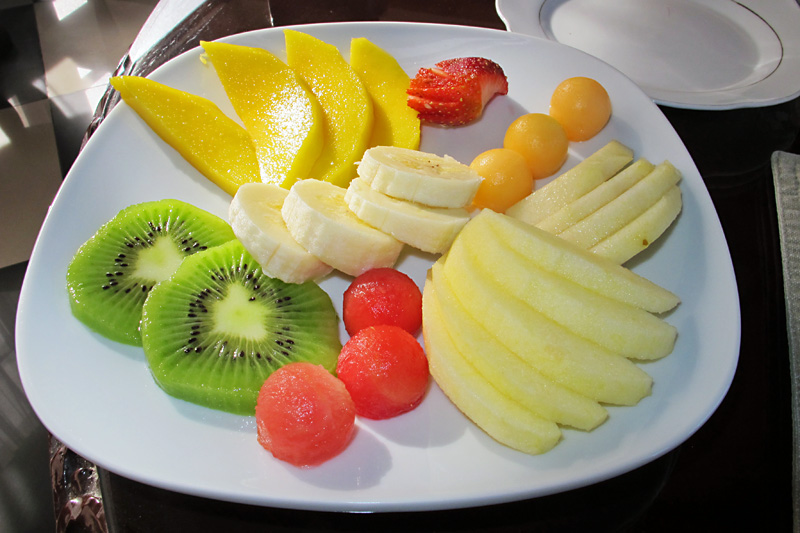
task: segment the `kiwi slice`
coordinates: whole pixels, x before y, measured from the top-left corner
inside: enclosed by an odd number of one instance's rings
[[[102,226],[78,251],[68,267],[66,279],[73,314],[91,329],[114,341],[141,346],[140,323],[143,304],[152,287],[170,276],[186,256],[229,241],[235,238],[231,228],[224,220],[194,206],[178,200],[161,200],[133,205],[122,210],[111,220]]]
[[[290,362],[304,361],[322,365],[333,374],[341,347],[337,315],[329,296],[316,283],[291,284],[269,277],[237,239],[186,258],[171,278],[153,288],[143,307],[142,336],[145,355],[154,379],[165,392],[177,398],[216,409],[244,415],[254,415],[258,393],[265,380],[273,371]]]

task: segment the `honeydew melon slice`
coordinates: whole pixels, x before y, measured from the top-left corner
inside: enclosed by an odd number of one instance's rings
[[[506,214],[530,224],[536,224],[578,198],[589,192],[614,175],[633,160],[633,150],[615,140],[610,142],[566,172],[562,174],[540,189],[538,189],[506,210]]]
[[[623,264],[646,248],[662,235],[677,217],[682,208],[681,191],[677,185],[669,189],[667,193],[652,206],[620,230],[593,246],[590,251],[599,256],[604,257],[618,264]]]
[[[639,159],[581,197],[563,207],[558,211],[536,224],[537,227],[550,233],[557,234],[565,230],[596,211],[617,197],[647,175],[654,169],[654,165],[645,159]]]
[[[584,248],[589,248],[621,229],[653,205],[673,186],[679,182],[681,174],[668,160],[660,164],[649,174],[615,199],[564,231],[557,235],[562,238]]]

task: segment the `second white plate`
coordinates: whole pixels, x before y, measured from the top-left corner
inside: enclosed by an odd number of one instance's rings
[[[773,105],[800,96],[800,7],[795,0],[758,1],[676,0],[496,0],[496,8],[508,30],[538,36],[577,48],[598,57],[626,74],[658,103],[675,107],[702,109],[724,109]]]

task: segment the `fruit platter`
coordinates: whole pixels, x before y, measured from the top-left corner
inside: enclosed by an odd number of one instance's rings
[[[681,214],[657,240],[624,266],[681,299],[659,309],[671,350],[629,366],[648,375],[647,390],[625,406],[608,404],[590,428],[557,430],[556,445],[544,453],[526,453],[502,444],[485,432],[451,402],[450,385],[431,379],[424,396],[412,410],[387,419],[357,417],[351,442],[341,453],[315,466],[302,469],[275,458],[259,444],[256,417],[207,407],[177,398],[155,382],[141,345],[117,342],[86,327],[74,314],[64,278],[77,251],[104,224],[130,205],[171,199],[187,203],[227,221],[233,195],[208,179],[162,139],[124,101],[112,111],[79,156],[52,205],[33,252],[21,294],[16,333],[19,368],[26,394],[46,428],[73,450],[102,467],[133,480],[174,491],[228,501],[275,507],[329,511],[416,511],[477,506],[536,497],[585,486],[638,468],[680,445],[705,423],[725,396],[737,366],[739,346],[739,305],[735,279],[725,238],[706,188],[687,150],[655,104],[627,77],[591,56],[556,43],[502,31],[456,26],[403,23],[341,23],[289,27],[333,45],[346,57],[355,38],[365,38],[392,55],[408,75],[452,57],[481,57],[502,65],[509,87],[490,100],[477,120],[453,126],[422,125],[418,149],[466,163],[503,142],[508,125],[527,113],[547,113],[551,95],[562,80],[578,76],[596,79],[607,91],[614,112],[596,136],[571,143],[557,174],[566,173],[608,146],[621,143],[639,157],[670,163],[663,173],[671,187],[680,175]],[[517,226],[489,220],[497,238],[481,239],[478,229],[470,233],[472,249],[454,247],[444,264],[441,251],[402,246],[392,265],[422,288],[459,268],[457,262],[480,256],[482,248],[508,254],[521,242]],[[211,100],[229,117],[236,117],[235,107],[200,47],[170,61],[150,76],[158,83]],[[441,310],[449,297],[470,296],[481,308],[513,309],[507,294],[525,272],[516,265],[486,262],[484,268],[507,272],[505,290],[493,292],[478,279],[460,279],[449,295],[436,288]],[[319,272],[318,286],[327,294],[338,317],[344,316],[343,299],[356,274],[343,267]],[[262,48],[285,59],[285,27],[234,35],[222,42]],[[147,352],[159,350],[163,342],[155,336],[144,339]],[[351,336],[340,319],[337,333],[342,344]],[[422,347],[435,345],[420,332],[416,335]],[[492,358],[485,358],[486,372],[492,372]],[[537,190],[553,178],[537,180]],[[493,241],[509,243],[501,250]]]

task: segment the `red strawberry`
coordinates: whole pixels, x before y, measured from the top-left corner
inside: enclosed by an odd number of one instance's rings
[[[475,120],[481,116],[484,106],[496,94],[506,95],[508,91],[507,79],[501,67],[493,61],[479,57],[469,57],[451,59],[440,62],[433,68],[421,68],[411,81],[408,91],[408,105],[417,111],[420,119],[426,122],[450,126],[464,125]]]

